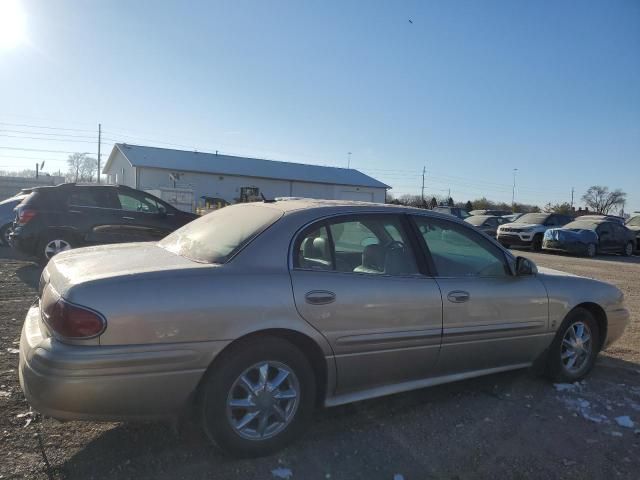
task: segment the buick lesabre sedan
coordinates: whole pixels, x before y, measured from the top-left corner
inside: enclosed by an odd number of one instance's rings
[[[57,419],[118,420],[173,416],[192,411],[210,439],[222,448],[239,455],[260,455],[280,448],[300,434],[315,407],[335,405],[493,373],[541,365],[555,381],[575,381],[589,372],[599,351],[619,338],[630,318],[621,292],[613,285],[540,268],[525,258],[517,258],[483,233],[453,217],[418,209],[362,203],[297,199],[230,206],[196,220],[158,242],[81,248],[54,256],[40,277],[39,300],[28,312],[21,337],[19,370],[22,389],[34,409]]]

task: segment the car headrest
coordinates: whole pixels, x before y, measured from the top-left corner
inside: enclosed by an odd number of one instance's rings
[[[378,244],[366,245],[362,254],[362,265],[363,267],[380,271],[384,271],[385,261],[385,253],[384,248]]]

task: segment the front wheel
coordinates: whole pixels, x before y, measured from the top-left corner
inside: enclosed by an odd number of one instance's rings
[[[9,237],[12,227],[12,223],[8,223],[0,227],[0,244],[4,246],[10,246]]]
[[[315,402],[315,380],[313,371],[306,357],[296,346],[285,340],[273,337],[264,337],[238,344],[207,374],[199,392],[199,408],[200,422],[206,435],[219,447],[235,456],[246,457],[262,456],[277,451],[295,439],[302,431],[311,417]]]
[[[596,257],[595,256],[597,252],[597,248],[595,244],[592,243],[587,245],[586,256],[590,258]]]
[[[532,241],[532,250],[536,252],[538,252],[542,250],[542,239],[543,241],[542,235],[535,235]]]
[[[570,383],[581,379],[591,370],[600,347],[600,334],[597,322],[591,312],[583,308],[578,307],[569,313],[558,330],[555,338],[549,350],[547,360],[547,374],[553,381]]]

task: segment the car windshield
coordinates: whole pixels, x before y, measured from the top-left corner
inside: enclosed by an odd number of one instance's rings
[[[539,213],[528,213],[518,218],[514,223],[535,224],[543,224],[549,216],[549,214]]]
[[[594,230],[598,227],[599,223],[594,222],[590,221],[586,221],[582,220],[583,221],[577,221],[571,222],[562,227],[564,229],[577,229]]]
[[[483,224],[488,217],[484,216],[469,216],[471,217],[465,219],[465,221],[473,225],[478,226]]]
[[[627,223],[627,225],[634,226],[640,226],[640,215],[639,215],[630,219]]]
[[[201,263],[226,263],[234,253],[280,218],[284,214],[280,210],[261,204],[241,204],[236,206],[223,208],[208,214],[192,222],[177,230],[159,242],[159,246],[173,253]]]

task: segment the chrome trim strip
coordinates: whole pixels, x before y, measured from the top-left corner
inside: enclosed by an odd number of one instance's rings
[[[531,321],[527,322],[523,322],[505,323],[489,325],[468,326],[460,327],[443,328],[443,336],[453,336],[477,333],[485,333],[509,331],[517,331],[534,329],[545,326],[545,321]]]
[[[442,328],[431,328],[433,329],[416,330],[400,332],[396,331],[391,332],[367,334],[353,335],[338,338],[335,343],[338,345],[351,345],[374,344],[388,343],[401,341],[401,342],[414,340],[418,340],[440,336],[442,332]]]
[[[524,368],[528,368],[532,363],[530,362],[506,366],[460,373],[405,382],[397,384],[387,385],[371,388],[371,389],[338,395],[326,398],[325,403],[326,408],[363,400],[384,396],[437,385],[491,374]]]

